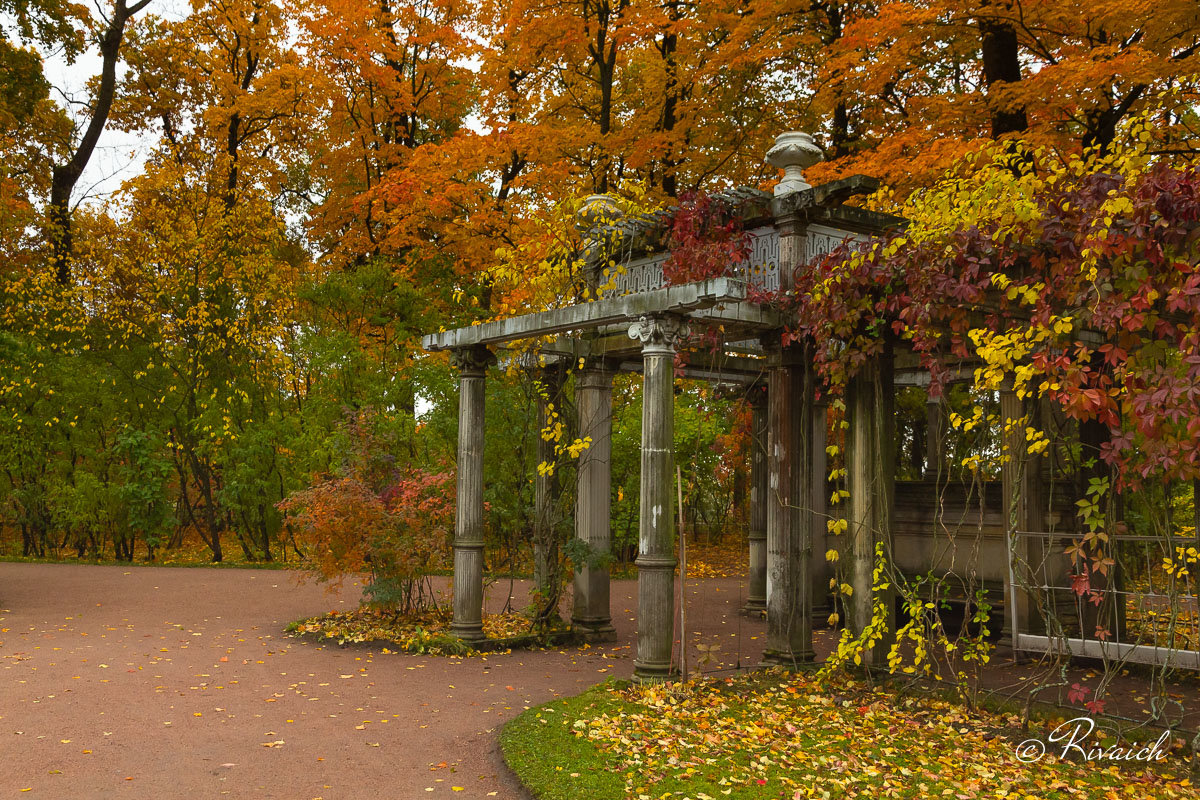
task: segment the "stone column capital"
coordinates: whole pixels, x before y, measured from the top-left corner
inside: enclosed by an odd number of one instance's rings
[[[610,389],[616,371],[608,363],[598,360],[587,360],[577,373],[576,386],[580,389]]]
[[[484,345],[475,345],[475,346],[451,350],[450,356],[451,364],[458,369],[463,375],[471,377],[482,377],[488,367],[496,362],[496,356]]]
[[[658,351],[665,353],[674,353],[679,343],[689,334],[689,327],[683,318],[668,314],[642,315],[638,321],[630,325],[628,335],[632,339],[641,341],[644,353]]]

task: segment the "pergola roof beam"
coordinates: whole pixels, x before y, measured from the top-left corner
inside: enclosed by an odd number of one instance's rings
[[[608,325],[635,320],[644,315],[660,313],[688,313],[700,310],[714,310],[705,319],[734,323],[767,317],[742,304],[746,297],[746,286],[743,281],[722,277],[555,309],[427,335],[421,341],[425,350],[432,351],[466,348],[476,345],[493,345],[578,330],[599,328]],[[732,311],[713,309],[723,304],[730,304]]]

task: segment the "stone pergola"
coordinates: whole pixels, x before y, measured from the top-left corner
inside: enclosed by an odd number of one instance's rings
[[[619,245],[623,269],[599,300],[427,335],[422,342],[428,351],[448,351],[460,374],[457,517],[454,541],[453,632],[467,641],[482,639],[484,381],[497,352],[521,340],[538,339],[543,362],[579,364],[575,384],[580,436],[592,439],[579,458],[574,534],[597,553],[610,550],[610,476],[612,380],[616,371],[641,372],[643,397],[641,454],[636,675],[649,680],[671,674],[675,615],[674,358],[688,331],[719,330],[724,344],[720,354],[691,353],[685,374],[743,388],[752,406],[754,438],[749,542],[750,570],[747,609],[767,612],[767,660],[790,664],[812,660],[812,611],[826,602],[825,411],[816,399],[810,346],[784,343],[785,320],[773,309],[752,301],[755,289],[787,291],[796,268],[848,240],[864,240],[898,224],[901,220],[843,204],[849,197],[874,190],[876,182],[859,176],[815,187],[805,182],[802,170],[819,160],[819,151],[806,134],[781,134],[766,158],[786,172],[773,194],[742,188],[724,195],[743,221],[750,237],[750,259],[721,278],[670,286],[663,277],[665,214],[594,224],[588,238]],[[878,421],[890,415],[891,361],[883,358],[856,378],[847,399],[850,541],[854,592],[848,624],[860,631],[870,619],[875,542],[888,535],[891,491],[890,470],[879,470],[877,454],[891,451],[891,427]],[[594,640],[612,638],[608,570],[582,566],[575,572],[573,627]],[[536,518],[541,519],[553,492],[538,483]],[[612,201],[594,196],[585,211],[593,212]],[[590,282],[594,288],[606,282],[597,266]]]

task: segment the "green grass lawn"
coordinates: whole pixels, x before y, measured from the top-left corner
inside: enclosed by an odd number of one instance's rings
[[[689,798],[693,800],[791,798],[1117,798],[1121,800],[1200,797],[1186,777],[1187,757],[1177,742],[1158,766],[1147,769],[1145,762],[1107,762],[1059,761],[1052,743],[1049,755],[1032,764],[1017,760],[1016,744],[1030,738],[1045,738],[1057,719],[1025,732],[1016,728],[1016,717],[973,711],[932,698],[906,698],[848,683],[825,687],[802,675],[763,672],[681,686],[665,684],[634,686],[623,683],[602,684],[578,696],[531,709],[509,723],[500,737],[505,759],[540,800],[593,800]],[[1111,736],[1094,742],[1107,748],[1117,741]]]

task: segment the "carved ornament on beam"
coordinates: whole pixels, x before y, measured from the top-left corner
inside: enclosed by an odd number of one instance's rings
[[[475,375],[482,376],[488,367],[496,362],[496,356],[486,346],[477,345],[470,347],[452,350],[450,356],[451,364],[465,375]]]
[[[638,321],[631,324],[628,333],[629,337],[642,343],[643,349],[660,348],[674,351],[680,342],[686,338],[690,331],[689,327],[683,319],[673,315],[642,315]]]

